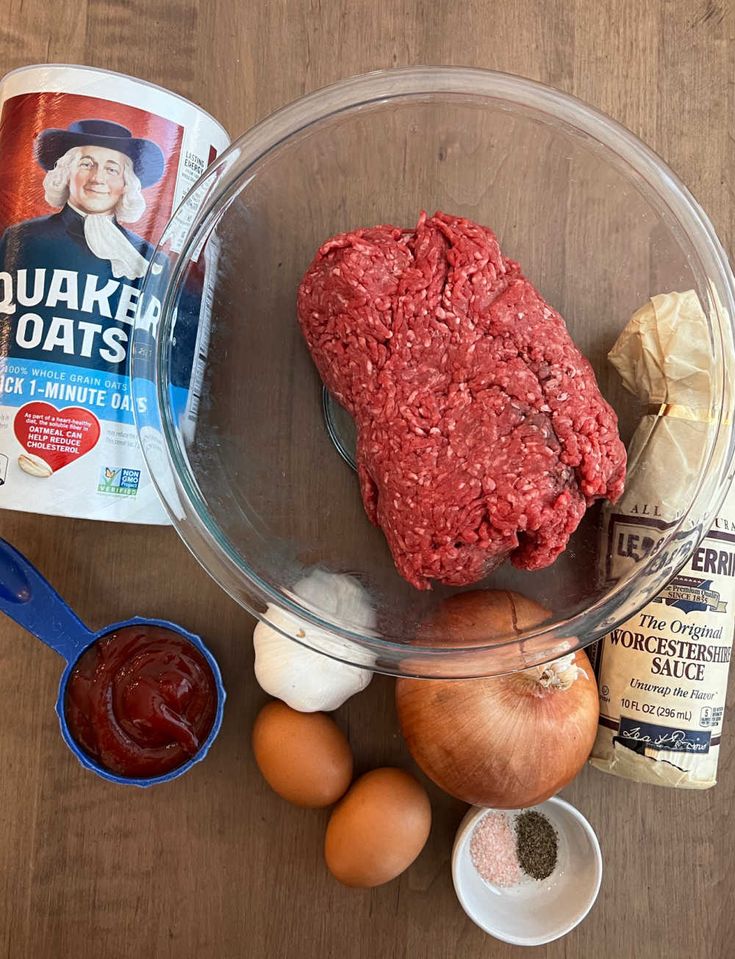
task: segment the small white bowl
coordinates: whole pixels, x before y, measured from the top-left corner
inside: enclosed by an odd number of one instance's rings
[[[465,816],[457,832],[452,855],[452,872],[455,891],[465,912],[485,932],[498,939],[511,944],[529,946],[545,944],[566,935],[583,920],[596,900],[602,880],[602,857],[597,837],[587,820],[568,802],[555,797],[534,808],[551,822],[558,834],[557,866],[551,876],[544,880],[525,880],[517,886],[503,888],[490,885],[480,875],[470,857],[470,841],[475,826],[486,813],[494,811],[507,813],[512,816],[523,810],[492,810],[482,807],[472,807]]]

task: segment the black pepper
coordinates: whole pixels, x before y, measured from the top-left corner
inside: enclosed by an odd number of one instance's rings
[[[517,856],[522,870],[530,877],[539,880],[548,878],[556,868],[558,840],[556,830],[545,816],[535,811],[527,811],[520,814],[515,820]]]

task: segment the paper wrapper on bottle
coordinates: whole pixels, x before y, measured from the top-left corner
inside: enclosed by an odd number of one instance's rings
[[[597,768],[632,780],[684,788],[707,788],[715,784],[734,628],[735,576],[735,485],[730,491],[712,527],[683,568],[651,603],[604,638],[597,648],[597,666],[600,695],[600,726],[590,762]],[[657,295],[634,314],[609,355],[628,390],[650,405],[630,443],[628,482],[619,502],[604,509],[600,570],[604,579],[617,580],[653,549],[664,532],[679,520],[687,507],[688,493],[705,469],[714,431],[712,368],[708,324],[695,292]]]

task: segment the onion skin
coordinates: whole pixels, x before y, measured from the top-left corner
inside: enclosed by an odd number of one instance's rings
[[[518,593],[507,590],[475,590],[451,596],[445,600],[430,620],[418,625],[417,641],[434,646],[470,646],[491,644],[495,641],[503,641],[525,632],[549,619],[551,615],[544,607]]]
[[[397,680],[396,701],[401,728],[411,754],[424,773],[445,792],[467,803],[504,809],[524,808],[543,802],[568,784],[579,772],[589,756],[596,736],[599,710],[598,689],[587,654],[579,649],[569,660],[579,671],[569,686],[542,685],[537,668],[494,678],[467,680]],[[460,594],[448,602],[456,607],[449,618],[462,635],[446,632],[447,614],[441,612],[431,628],[441,625],[442,638],[459,644],[477,642],[481,632],[485,643],[535,624],[548,617],[547,611],[516,593],[488,591]],[[512,606],[513,622],[508,622],[508,605]]]

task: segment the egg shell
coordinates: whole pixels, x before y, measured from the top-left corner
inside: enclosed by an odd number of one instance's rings
[[[356,887],[373,887],[390,881],[408,868],[424,847],[431,828],[431,807],[426,791],[412,775],[400,769],[380,768],[366,773],[356,781],[332,813],[326,832],[324,853],[327,866],[334,876],[345,885]]]
[[[296,805],[315,808],[331,805],[345,793],[352,779],[353,757],[349,744],[344,734],[330,717],[321,712],[300,713],[278,700],[268,703],[260,712],[253,727],[252,746],[256,762],[263,776],[273,790],[283,798]]]

